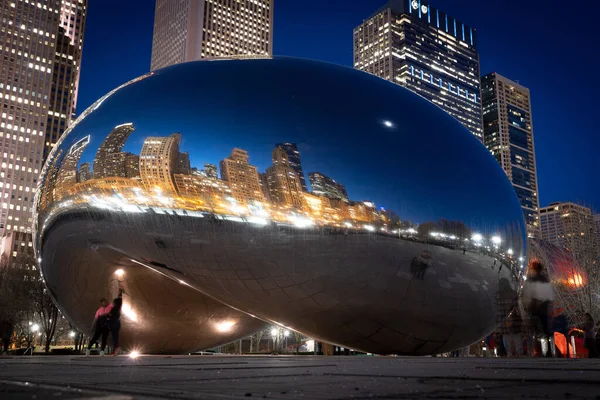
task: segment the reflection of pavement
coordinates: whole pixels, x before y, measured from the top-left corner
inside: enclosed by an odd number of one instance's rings
[[[153,263],[163,272],[226,304],[266,320],[274,321],[323,340],[356,349],[379,353],[428,354],[456,349],[475,341],[493,330],[498,319],[496,300],[499,284],[498,272],[491,269],[493,258],[432,245],[371,234],[335,234],[325,229],[305,229],[276,226],[260,226],[237,221],[170,215],[113,214],[99,213],[63,214],[54,226],[63,227],[71,234],[60,235],[60,244],[46,250],[69,260],[42,265],[44,272],[60,269],[60,286],[68,290],[76,279],[84,285],[93,280],[78,270],[81,244],[72,245],[85,240],[99,249],[112,249],[126,258]],[[410,275],[411,261],[426,250],[431,256],[431,265],[420,280]],[[115,260],[107,258],[94,266],[95,270],[111,268]],[[165,293],[146,293],[146,297],[159,299]],[[63,299],[72,295],[63,291]],[[501,275],[510,273],[506,268]]]
[[[0,360],[0,398],[57,398],[152,399],[161,398],[200,399],[247,398],[290,399],[294,398],[315,399],[419,399],[423,398],[466,399],[502,399],[533,398],[556,399],[596,399],[600,389],[600,384],[597,379],[600,363],[593,360],[548,360],[544,359],[438,358],[343,357],[310,356],[288,357],[189,356],[168,358],[156,356],[144,357],[132,361],[125,357],[107,357],[35,356]]]

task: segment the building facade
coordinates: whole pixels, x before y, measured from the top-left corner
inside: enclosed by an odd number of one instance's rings
[[[276,147],[280,148],[285,151],[288,157],[289,162],[289,166],[294,169],[298,176],[300,180],[303,192],[307,192],[308,191],[300,157],[300,154],[297,147],[297,144],[293,143],[277,143]]]
[[[91,164],[88,162],[83,162],[79,167],[78,178],[78,182],[84,182],[88,180],[92,179],[91,168]]]
[[[348,197],[347,192],[345,187],[331,178],[319,172],[312,172],[308,174],[309,179],[312,189],[312,193],[317,195],[324,196],[330,199],[338,199],[348,202]]]
[[[482,136],[482,127],[480,89],[480,71],[475,30],[442,11],[432,7],[420,0],[390,0],[354,30],[354,67],[403,86],[418,94],[437,105],[454,117],[481,140]]]
[[[275,204],[285,207],[292,207],[297,209],[301,209],[305,207],[305,201],[301,181],[295,169],[290,164],[287,152],[280,147],[276,147],[273,151],[272,156],[273,165],[267,168],[266,173],[266,178],[270,201]]]
[[[219,179],[218,178],[217,166],[213,164],[204,164],[204,173],[207,177],[215,179]]]
[[[135,129],[132,123],[126,123],[114,127],[113,129],[99,147],[94,159],[93,170],[93,177],[97,179],[114,176],[115,177],[125,177],[125,160],[127,156],[122,150],[129,136]]]
[[[530,94],[529,89],[496,73],[492,73],[482,77],[482,94],[484,143],[502,167],[513,185],[522,207],[529,237],[539,237],[540,226],[539,219],[539,201],[536,162],[534,143]]]
[[[0,172],[0,194],[2,201],[0,212],[0,235],[2,239],[2,254],[7,257],[16,257],[20,251],[32,248],[31,235],[33,199],[45,157],[69,124],[73,115],[76,98],[87,5],[87,0],[42,0],[38,1],[0,1],[1,28],[0,33],[0,144],[3,149],[3,160]]]
[[[231,57],[270,57],[272,53],[273,9],[273,0],[156,0],[151,63],[151,71],[179,63],[208,58]]]
[[[182,152],[178,154],[177,159],[177,164],[176,173],[188,175],[191,174],[191,166],[190,162],[189,153],[187,152]]]
[[[145,187],[150,191],[155,191],[164,193],[167,195],[172,195],[176,193],[176,189],[173,176],[176,170],[177,162],[177,157],[179,153],[179,145],[181,138],[180,133],[175,133],[167,137],[147,137],[144,142],[139,159],[139,163],[140,177]]]
[[[555,202],[546,207],[540,208],[540,216],[541,238],[555,245],[569,250],[584,268],[589,268],[590,264],[597,265],[597,261],[600,254],[596,224],[591,209],[571,202]]]
[[[72,144],[61,163],[61,167],[57,176],[56,193],[56,200],[58,201],[63,197],[67,195],[69,190],[78,183],[78,164],[83,152],[91,140],[89,135]]]
[[[232,197],[238,202],[243,204],[254,201],[260,202],[264,202],[264,197],[258,175],[257,168],[249,164],[249,158],[248,154],[245,150],[234,148],[230,156],[220,162],[221,176],[223,180],[227,181],[232,193]]]

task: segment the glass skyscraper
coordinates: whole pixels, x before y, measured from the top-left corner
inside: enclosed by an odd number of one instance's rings
[[[401,85],[422,96],[440,107],[458,120],[482,141],[482,129],[479,58],[475,30],[442,11],[430,6],[419,0],[390,0],[354,30],[354,67]]]
[[[512,183],[523,209],[529,237],[539,237],[539,205],[536,164],[529,89],[496,73],[492,73],[482,77],[483,126],[484,132],[484,143],[503,168]]]

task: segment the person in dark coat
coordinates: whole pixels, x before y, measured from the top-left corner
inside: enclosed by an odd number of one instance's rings
[[[0,324],[0,330],[2,342],[3,350],[3,354],[7,354],[13,332],[13,324],[9,321],[2,321]]]
[[[123,289],[119,289],[118,297],[114,299],[112,303],[112,307],[109,313],[110,326],[113,344],[114,349],[112,355],[117,356],[120,350],[119,343],[119,336],[121,325],[120,318],[121,314]]]

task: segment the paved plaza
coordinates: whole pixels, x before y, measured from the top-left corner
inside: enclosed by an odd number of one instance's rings
[[[600,399],[600,361],[581,359],[522,359],[399,357],[251,356],[144,356],[134,359],[128,357],[38,356],[0,358],[0,399],[83,398],[134,399],[178,398],[219,399],[246,398],[289,399],[505,399],[532,398],[555,399]]]

